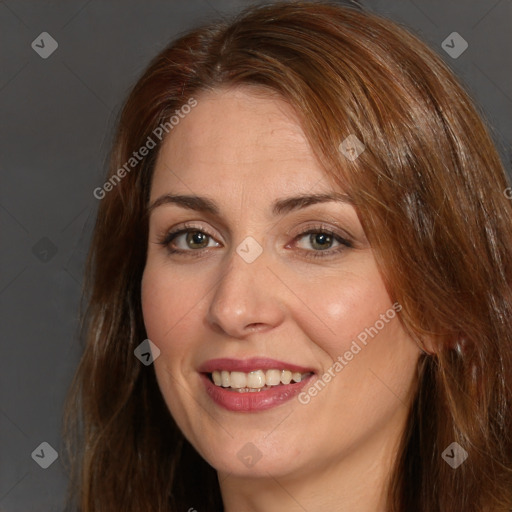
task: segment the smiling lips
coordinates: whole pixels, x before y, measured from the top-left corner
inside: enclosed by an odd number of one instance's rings
[[[261,411],[278,405],[289,400],[298,394],[307,381],[313,376],[314,370],[292,364],[265,358],[253,358],[244,360],[226,359],[217,359],[206,362],[199,369],[207,393],[214,402],[226,409],[240,412]]]
[[[270,388],[270,387],[290,384],[290,382],[299,382],[310,374],[310,372],[305,373],[295,372],[288,370],[271,369],[264,371],[260,369],[248,373],[235,371],[231,372],[225,370],[221,371],[215,370],[212,374],[213,383],[217,386],[234,389],[240,392],[252,392]]]

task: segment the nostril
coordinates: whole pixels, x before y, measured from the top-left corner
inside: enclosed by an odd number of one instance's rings
[[[251,323],[246,326],[247,331],[248,330],[253,331],[260,331],[266,329],[268,326],[266,324],[262,323]]]

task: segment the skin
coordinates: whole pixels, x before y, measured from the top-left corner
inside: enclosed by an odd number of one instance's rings
[[[153,365],[163,397],[178,426],[204,459],[217,469],[226,512],[330,510],[357,512],[385,510],[384,491],[416,383],[416,365],[420,350],[402,328],[397,315],[380,330],[307,405],[294,399],[267,411],[243,413],[224,410],[209,398],[197,371],[199,364],[214,358],[268,357],[315,369],[317,380],[350,348],[353,339],[391,309],[394,301],[389,297],[354,207],[350,203],[334,201],[307,206],[275,216],[271,209],[276,200],[301,194],[332,193],[334,189],[312,151],[292,108],[284,100],[244,87],[205,92],[196,97],[198,104],[170,133],[159,152],[152,184],[150,203],[165,194],[197,195],[210,198],[219,207],[219,215],[188,209],[175,204],[164,204],[151,211],[147,260],[142,282],[142,305],[147,334],[162,352]],[[200,249],[181,235],[169,245],[184,252],[173,254],[159,242],[171,230],[185,223],[193,224],[191,231],[203,230],[212,236],[202,239],[208,247]],[[253,263],[246,263],[235,250],[248,235],[254,238],[264,251]],[[246,467],[236,455],[246,443],[254,443],[262,457],[253,467]],[[320,238],[300,234],[314,227],[318,233],[326,228],[351,241],[352,247]]]

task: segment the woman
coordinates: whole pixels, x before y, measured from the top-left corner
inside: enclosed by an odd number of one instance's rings
[[[230,24],[214,24],[189,32],[156,57],[132,91],[122,113],[108,180],[94,194],[101,200],[87,274],[86,348],[70,394],[66,426],[73,472],[70,489],[80,510],[211,511],[309,510],[421,512],[446,511],[500,512],[512,509],[512,206],[503,193],[507,186],[504,170],[485,128],[466,94],[438,57],[410,34],[391,22],[354,8],[318,3],[283,3],[249,9]]]

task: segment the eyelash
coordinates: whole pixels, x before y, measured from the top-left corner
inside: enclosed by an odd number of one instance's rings
[[[325,258],[342,252],[348,248],[353,248],[352,242],[324,226],[320,225],[309,227],[304,231],[295,236],[293,241],[296,242],[307,235],[320,234],[331,236],[334,240],[340,244],[337,248],[333,249],[319,250],[311,250],[301,249],[301,252],[306,253],[308,258]],[[210,238],[215,239],[213,235],[203,228],[199,228],[196,226],[186,224],[178,229],[166,233],[158,239],[157,243],[168,249],[169,253],[185,255],[187,252],[189,257],[196,257],[200,256],[202,252],[209,248],[183,250],[171,248],[170,243],[180,235],[193,232],[202,233]]]

